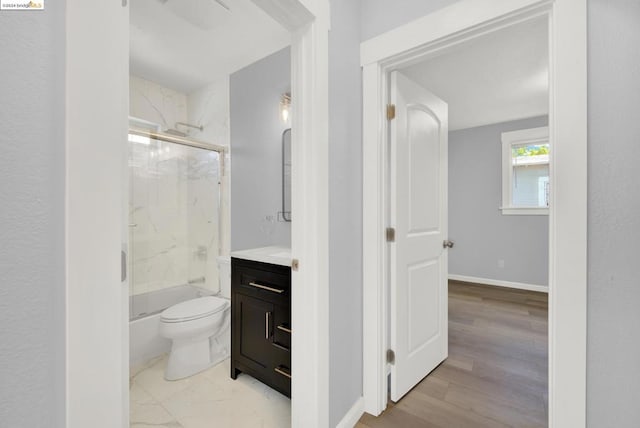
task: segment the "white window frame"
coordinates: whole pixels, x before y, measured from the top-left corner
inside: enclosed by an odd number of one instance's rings
[[[519,206],[512,206],[512,184],[513,180],[512,155],[512,148],[514,145],[531,144],[549,144],[549,127],[540,127],[501,133],[502,149],[502,205],[500,208],[503,215],[549,215],[549,207]]]

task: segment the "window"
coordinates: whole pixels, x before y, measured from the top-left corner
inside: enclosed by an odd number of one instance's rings
[[[510,132],[502,133],[502,193],[503,197],[501,210],[504,215],[547,215],[549,204],[549,147],[548,126]]]

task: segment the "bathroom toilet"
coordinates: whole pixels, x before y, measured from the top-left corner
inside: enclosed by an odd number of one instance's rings
[[[220,356],[214,355],[219,353],[212,350],[213,341],[229,327],[229,301],[215,296],[207,296],[186,301],[175,305],[162,312],[160,322],[160,335],[172,340],[172,345],[165,373],[165,380],[176,380],[193,375],[215,364],[221,360]]]
[[[165,380],[175,380],[191,376],[216,364],[225,359],[229,356],[230,341],[230,303],[227,292],[230,292],[230,267],[229,258],[218,258],[221,293],[217,296],[206,296],[182,302],[172,306],[162,312],[160,322],[160,335],[172,340],[172,345],[165,373]]]

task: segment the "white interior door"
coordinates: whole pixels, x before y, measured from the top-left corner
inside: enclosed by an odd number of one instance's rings
[[[447,253],[443,244],[447,237],[447,166],[448,108],[446,103],[397,71],[391,74],[391,101],[396,107],[396,118],[390,122],[391,152],[390,178],[391,224],[395,229],[395,240],[390,247],[390,292],[391,314],[390,333],[391,348],[395,353],[395,362],[391,367],[391,400],[397,401],[447,357],[448,347]]]

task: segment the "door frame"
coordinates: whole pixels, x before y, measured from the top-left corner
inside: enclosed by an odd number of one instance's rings
[[[587,31],[586,0],[463,0],[365,42],[361,43],[361,64],[363,68],[363,394],[365,411],[377,416],[387,407],[387,345],[388,300],[385,292],[388,275],[388,250],[384,232],[388,225],[386,209],[388,200],[386,187],[388,126],[385,113],[389,88],[388,75],[391,70],[423,60],[429,56],[496,30],[539,16],[549,16],[549,131],[554,148],[551,158],[551,205],[549,215],[549,427],[584,427],[586,423],[586,328],[587,252]]]
[[[65,267],[66,271],[65,322],[66,327],[65,384],[65,425],[70,428],[89,426],[110,428],[118,426],[128,427],[128,288],[120,280],[122,235],[126,194],[123,180],[128,126],[128,53],[129,15],[127,0],[92,3],[76,0],[67,0],[63,6],[66,14],[65,77]],[[328,0],[253,1],[291,33],[293,114],[292,153],[292,200],[296,218],[292,226],[292,254],[299,262],[299,270],[292,272],[292,323],[295,327],[292,337],[292,369],[292,427],[328,427],[329,408],[328,267],[328,35],[330,14]]]

